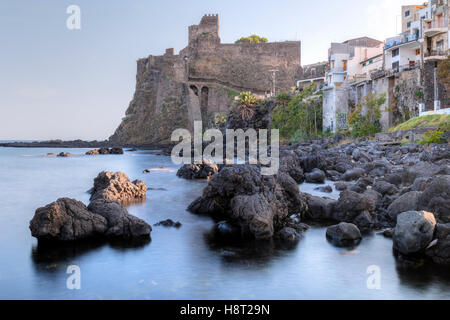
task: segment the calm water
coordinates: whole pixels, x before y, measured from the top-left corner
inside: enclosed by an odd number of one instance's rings
[[[366,236],[359,246],[351,250],[335,248],[326,241],[324,228],[314,228],[308,232],[296,248],[292,250],[277,249],[269,245],[255,250],[251,248],[222,248],[209,244],[205,236],[214,224],[209,218],[192,215],[185,210],[189,203],[202,193],[205,182],[192,182],[178,179],[169,158],[141,151],[120,156],[81,156],[86,150],[76,149],[63,151],[81,155],[70,158],[48,158],[43,156],[48,152],[59,153],[59,149],[22,149],[0,148],[0,298],[5,299],[408,299],[450,299],[450,277],[439,276],[432,271],[420,269],[411,272],[397,267],[391,248],[392,241],[375,234]],[[153,224],[168,217],[183,224],[180,230],[154,227],[151,242],[138,248],[113,245],[78,246],[56,251],[42,251],[37,246],[37,241],[31,237],[28,225],[36,209],[61,197],[71,197],[88,203],[89,196],[86,191],[92,187],[92,180],[101,170],[124,171],[132,179],[142,179],[150,188],[164,188],[168,191],[149,191],[147,202],[129,208],[129,212]],[[69,265],[78,265],[81,269],[81,290],[73,291],[66,289],[66,270]],[[381,290],[369,290],[365,284],[369,275],[365,272],[370,264],[381,267]],[[161,167],[171,168],[174,172],[156,172],[144,175],[141,170]],[[316,186],[302,185],[301,190],[311,192]]]

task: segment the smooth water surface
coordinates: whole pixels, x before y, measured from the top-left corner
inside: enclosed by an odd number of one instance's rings
[[[203,192],[206,182],[186,181],[176,177],[177,167],[172,164],[169,157],[158,156],[148,151],[128,152],[124,155],[84,156],[85,149],[28,149],[0,148],[0,298],[5,299],[450,299],[450,277],[428,269],[408,271],[398,267],[392,253],[392,241],[376,234],[366,235],[358,247],[351,249],[334,248],[325,238],[325,228],[311,228],[294,250],[278,249],[270,246],[242,251],[210,245],[205,236],[213,226],[211,218],[196,216],[186,211],[187,205]],[[38,248],[36,239],[32,238],[28,226],[36,208],[43,206],[61,197],[70,197],[88,203],[90,189],[97,174],[102,170],[123,171],[132,179],[141,179],[151,188],[163,188],[167,191],[148,191],[148,201],[128,208],[129,212],[152,224],[170,218],[183,224],[180,229],[153,227],[152,241],[139,247],[114,244],[79,245],[59,250],[42,250]],[[81,290],[66,289],[67,268],[71,264],[81,268]],[[367,285],[367,267],[377,265],[381,271],[381,290],[368,290]],[[62,151],[73,153],[74,157],[67,158],[45,157],[47,153],[58,153]],[[170,169],[143,175],[142,170],[162,167]],[[312,193],[315,186],[302,185],[302,191]]]

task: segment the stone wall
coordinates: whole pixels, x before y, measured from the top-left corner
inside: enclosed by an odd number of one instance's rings
[[[208,50],[200,49],[196,48],[192,49],[189,55],[188,66],[189,77],[190,81],[205,81],[218,83],[233,88],[242,90],[247,89],[259,94],[271,91],[273,86],[273,74],[272,70],[277,70],[275,77],[277,92],[288,92],[295,84],[295,80],[300,64],[300,42],[282,42],[278,43],[262,43],[258,44],[250,43],[228,44],[219,44]]]
[[[424,63],[424,94],[425,110],[428,111],[434,110],[434,101],[437,100],[441,101],[441,108],[443,108],[450,105],[450,98],[445,86],[435,76],[437,66],[437,62],[431,61]],[[435,83],[435,79],[437,79],[437,97],[435,94],[435,89],[434,85]]]
[[[395,80],[394,95],[395,100],[392,104],[392,115],[394,124],[396,123],[403,122],[419,115],[419,108],[420,98],[418,98],[416,94],[418,91],[422,91],[420,80],[420,69],[419,68],[407,71],[396,74]]]

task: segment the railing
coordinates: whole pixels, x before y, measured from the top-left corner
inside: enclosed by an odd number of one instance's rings
[[[394,68],[384,71],[388,74],[393,74],[406,71],[410,71],[419,68],[419,64],[417,63],[413,64],[415,65],[410,64],[406,65],[402,65],[395,68]]]
[[[434,21],[430,24],[425,24],[424,29],[425,32],[432,29],[444,29],[448,28],[445,23],[443,19],[440,23],[438,21]]]
[[[396,37],[386,39],[385,49],[388,49],[392,47],[410,42],[418,40],[419,38],[418,34],[413,34],[407,33],[409,34],[400,35]]]
[[[427,50],[426,52],[425,50],[424,57],[443,56],[447,56],[448,55],[446,51],[444,50]]]
[[[384,70],[379,70],[371,73],[371,78],[372,80],[384,77],[386,75],[386,71]]]

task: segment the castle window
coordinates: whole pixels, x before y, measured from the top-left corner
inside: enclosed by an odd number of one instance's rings
[[[198,89],[195,85],[191,85],[190,88],[194,93],[197,97],[198,95]]]

